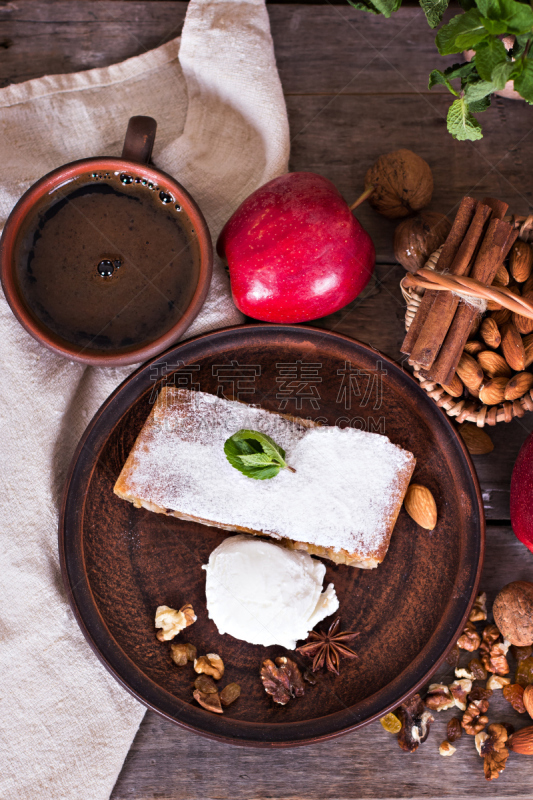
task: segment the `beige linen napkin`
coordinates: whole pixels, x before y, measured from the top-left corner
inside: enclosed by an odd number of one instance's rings
[[[108,798],[145,710],[110,677],[86,644],[67,605],[60,576],[57,549],[58,504],[68,464],[80,435],[99,405],[132,368],[106,369],[86,368],[49,353],[22,330],[0,292],[0,534],[0,797],[4,800],[102,800]],[[77,74],[46,77],[0,90],[0,221],[1,225],[22,192],[44,173],[70,160],[91,155],[119,155],[128,119],[131,114],[152,115],[159,123],[153,162],[178,178],[194,196],[204,212],[214,239],[232,210],[256,187],[286,170],[289,146],[286,112],[274,58],[268,18],[263,0],[190,0],[182,38],[118,65]],[[232,302],[224,270],[217,261],[207,303],[186,336],[242,321]]]

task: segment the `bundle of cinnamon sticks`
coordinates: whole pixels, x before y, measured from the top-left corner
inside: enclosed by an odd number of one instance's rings
[[[426,290],[400,350],[409,356],[409,363],[419,365],[422,376],[444,386],[451,384],[465,345],[480,312],[477,308],[453,293]],[[518,235],[518,231],[503,219],[508,208],[507,204],[490,197],[479,201],[467,196],[462,201],[449,234],[442,248],[436,267],[437,272],[447,272],[461,276],[469,276],[488,286],[492,284],[498,269],[505,259]]]

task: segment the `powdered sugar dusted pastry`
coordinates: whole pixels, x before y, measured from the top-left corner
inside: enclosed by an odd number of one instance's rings
[[[309,421],[270,412],[209,394],[164,386],[139,436],[113,489],[117,495],[139,507],[229,530],[272,536],[288,547],[331,559],[336,562],[364,568],[375,568],[385,557],[396,520],[415,465],[415,457],[382,435],[351,429],[318,426]],[[255,480],[247,477],[231,466],[224,453],[224,442],[241,428],[264,432],[286,451],[286,460],[297,472],[282,471],[271,480]]]

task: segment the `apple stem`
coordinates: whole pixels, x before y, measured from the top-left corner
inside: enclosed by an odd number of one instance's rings
[[[286,468],[293,473],[296,473],[296,470],[292,467],[288,465],[286,465]]]
[[[374,190],[374,186],[367,186],[363,192],[355,202],[350,206],[350,210],[354,210],[360,205],[371,195]]]

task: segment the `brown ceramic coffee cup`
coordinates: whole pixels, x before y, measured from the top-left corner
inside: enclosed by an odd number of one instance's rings
[[[138,362],[157,355],[172,344],[186,331],[204,304],[211,280],[213,255],[210,235],[204,217],[194,200],[176,180],[149,163],[156,132],[156,121],[139,115],[130,119],[121,158],[91,158],[72,162],[45,175],[24,194],[8,217],[0,242],[0,276],[6,299],[19,322],[33,337],[52,350],[68,358],[94,365],[120,365]]]

